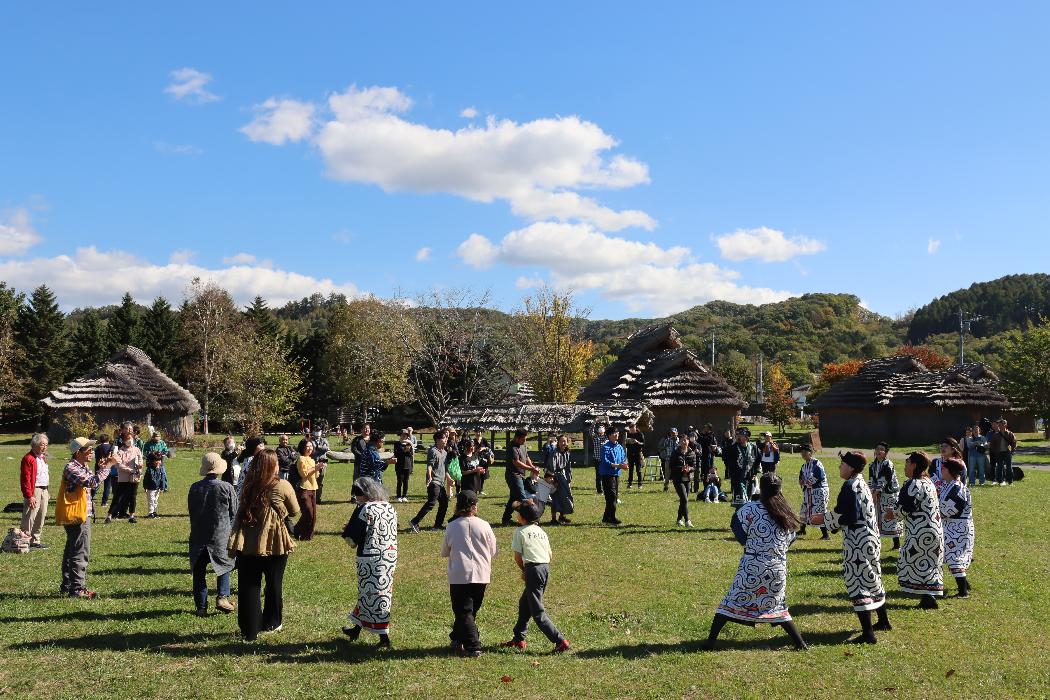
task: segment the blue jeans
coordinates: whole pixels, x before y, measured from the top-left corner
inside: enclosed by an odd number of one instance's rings
[[[197,609],[207,609],[209,593],[206,578],[208,564],[211,560],[207,550],[203,550],[198,556],[192,568],[193,594]],[[218,598],[224,598],[230,596],[230,571],[217,576]]]
[[[971,487],[975,485],[975,476],[981,485],[985,484],[986,477],[987,455],[978,453],[970,456],[968,460],[968,482]]]
[[[702,495],[702,499],[705,500],[718,501],[719,495],[719,488],[713,483],[709,483],[705,488]]]

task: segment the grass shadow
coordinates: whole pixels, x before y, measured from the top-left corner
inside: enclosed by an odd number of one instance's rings
[[[133,559],[144,558],[153,558],[188,557],[188,551],[170,552],[160,552],[142,551],[144,552],[122,553],[107,554],[108,557]]]
[[[30,617],[6,617],[0,618],[0,623],[49,623],[67,621],[121,621],[128,622],[169,617],[182,614],[188,614],[193,611],[189,608],[181,608],[179,609],[147,610],[121,613],[117,612],[102,612],[86,610],[76,610],[58,614]]]
[[[126,575],[161,575],[190,574],[190,569],[188,565],[184,567],[145,568],[139,567],[114,567],[96,570],[91,572],[92,575],[99,576]]]
[[[587,649],[574,652],[574,656],[585,659],[597,659],[611,657],[630,659],[635,659],[670,653],[705,653],[710,651],[704,648],[704,640],[690,640],[675,644],[662,644],[620,645],[598,649]],[[784,648],[794,650],[793,644],[788,636],[776,629],[773,634],[754,639],[718,639],[712,652],[738,650],[764,650]],[[853,635],[855,631],[839,631],[837,632],[817,632],[809,634],[803,633],[803,637],[809,646],[842,644]]]

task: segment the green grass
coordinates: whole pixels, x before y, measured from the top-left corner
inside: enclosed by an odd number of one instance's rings
[[[184,452],[169,464],[172,492],[162,495],[159,519],[94,527],[88,582],[101,596],[92,602],[57,597],[63,532],[49,523],[44,534],[51,549],[22,556],[0,555],[1,695],[16,698],[327,698],[332,697],[539,698],[876,697],[1038,697],[1050,694],[1046,534],[1050,528],[1050,512],[1037,503],[1050,489],[1050,473],[1035,472],[1013,487],[974,490],[977,541],[970,600],[945,599],[939,611],[923,612],[897,590],[893,554],[886,550],[884,564],[894,631],[881,634],[877,647],[850,647],[843,643],[856,627],[840,574],[840,540],[823,542],[811,535],[795,544],[790,554],[789,605],[812,649],[797,654],[779,630],[728,625],[718,652],[700,652],[714,609],[730,584],[742,549],[728,535],[729,506],[691,503],[695,531],[675,528],[676,499],[658,487],[623,493],[622,528],[597,527],[603,501],[593,493],[593,472],[578,470],[576,526],[548,529],[555,555],[547,601],[549,613],[573,644],[574,653],[560,658],[548,654],[550,646],[533,627],[528,652],[511,653],[491,648],[509,637],[521,585],[509,552],[511,529],[496,528],[501,550],[479,623],[487,654],[475,661],[445,655],[451,617],[439,533],[402,534],[395,589],[391,653],[374,653],[368,640],[350,646],[338,632],[357,595],[352,552],[337,535],[351,512],[347,467],[330,468],[326,496],[341,501],[320,507],[318,537],[292,553],[285,581],[284,632],[249,645],[239,641],[235,616],[193,617],[186,548],[185,494],[196,475],[200,452]],[[24,449],[14,438],[0,439],[0,459],[10,476],[0,485],[0,502],[17,500],[16,464]],[[491,521],[499,518],[505,486],[497,470],[480,512]],[[798,503],[797,456],[785,455],[781,468],[787,477],[789,501]],[[413,503],[397,506],[404,525],[419,506],[423,476],[413,477]],[[52,472],[57,483],[62,450],[55,446]],[[4,528],[16,524],[16,515],[3,515]]]

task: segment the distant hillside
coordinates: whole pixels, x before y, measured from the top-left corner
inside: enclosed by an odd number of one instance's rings
[[[970,325],[970,331],[975,338],[986,338],[1008,331],[1024,328],[1029,321],[1037,321],[1040,315],[1050,316],[1050,275],[1041,273],[1010,275],[988,282],[976,283],[936,299],[915,311],[908,328],[907,338],[917,344],[939,334],[958,333],[959,325],[958,311],[962,310],[966,315],[980,317]]]

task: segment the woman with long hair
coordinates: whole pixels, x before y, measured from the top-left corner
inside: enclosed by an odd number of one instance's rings
[[[810,522],[816,525],[826,524],[833,531],[843,530],[843,574],[848,596],[861,624],[862,632],[852,643],[876,643],[875,630],[892,630],[886,611],[881,569],[881,548],[879,520],[871,490],[863,477],[866,459],[862,452],[851,451],[840,454],[839,474],[844,481],[834,509],[825,515],[815,515]],[[878,623],[873,627],[871,613],[877,611]]]
[[[278,477],[278,459],[274,450],[267,449],[254,455],[251,469],[247,472],[240,495],[239,510],[229,545],[230,553],[237,556],[239,575],[239,605],[238,622],[245,641],[254,641],[260,633],[276,632],[282,630],[282,583],[288,555],[296,546],[285,525],[285,518],[299,516],[299,508],[292,485]],[[265,577],[264,605],[260,605],[260,595]]]
[[[752,626],[761,622],[783,627],[799,651],[808,648],[793,622],[786,603],[787,552],[800,526],[800,522],[782,493],[782,480],[774,471],[762,474],[759,484],[760,495],[759,500],[746,503],[736,512],[731,522],[734,535],[745,548],[733,584],[717,609],[705,647],[711,648],[725,623],[731,621]]]
[[[899,495],[899,508],[905,516],[905,532],[904,545],[898,557],[897,574],[902,592],[920,596],[920,608],[933,609],[938,607],[936,597],[943,596],[943,546],[942,523],[937,492],[928,474],[930,460],[923,451],[910,453],[905,462],[905,474],[907,478]]]
[[[351,624],[341,629],[354,642],[363,630],[379,636],[378,647],[385,648],[390,646],[388,633],[393,590],[393,577],[397,562],[397,515],[382,484],[371,478],[361,477],[354,481],[351,493],[358,504],[343,532],[344,539],[356,549],[356,562],[358,581],[358,603],[348,616]]]

